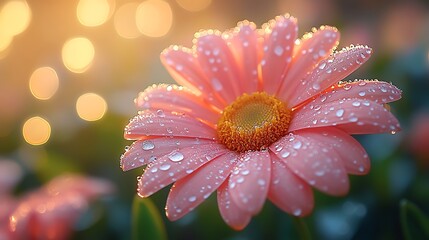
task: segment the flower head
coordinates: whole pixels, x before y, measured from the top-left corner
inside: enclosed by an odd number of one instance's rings
[[[56,178],[51,181],[45,186],[31,193],[20,201],[9,217],[9,222],[10,234],[13,239],[66,239],[70,238],[73,226],[78,217],[87,209],[90,200],[94,199],[101,195],[110,194],[113,190],[111,183],[104,180],[74,175],[64,175]]]
[[[124,171],[148,164],[138,183],[138,194],[145,198],[173,182],[165,207],[169,220],[179,219],[196,207],[216,190],[219,210],[226,223],[236,229],[242,229],[248,224],[252,216],[259,212],[267,198],[281,209],[296,216],[305,216],[311,212],[314,205],[312,187],[327,194],[338,196],[346,194],[350,188],[347,174],[364,174],[369,171],[370,165],[368,156],[362,146],[350,135],[399,131],[399,125],[395,117],[383,105],[401,98],[401,91],[389,83],[373,80],[341,81],[369,58],[373,50],[365,46],[351,46],[338,52],[334,52],[339,40],[339,33],[335,27],[323,26],[297,40],[297,20],[289,15],[279,16],[257,29],[253,23],[245,21],[232,30],[222,33],[210,30],[197,33],[193,49],[175,46],[166,49],[161,55],[161,60],[171,75],[181,86],[160,84],[150,87],[140,94],[135,101],[141,111],[132,119],[125,129],[125,138],[136,140],[121,157],[121,165]]]

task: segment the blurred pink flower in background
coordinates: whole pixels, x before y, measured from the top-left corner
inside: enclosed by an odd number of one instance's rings
[[[429,168],[429,112],[421,112],[414,117],[408,139],[407,143],[411,153],[416,157],[420,165],[427,169]]]
[[[18,164],[10,160],[5,160],[1,159],[0,162],[0,224],[0,240],[7,239],[11,239],[10,233],[8,228],[9,216],[17,205],[17,201],[12,194],[12,190],[18,182],[22,177],[22,171]]]
[[[197,33],[193,49],[174,46],[167,49],[161,55],[162,61],[175,80],[183,86],[159,85],[148,88],[136,98],[136,104],[142,111],[132,119],[125,129],[125,138],[136,140],[126,151],[120,161],[124,171],[148,164],[138,183],[139,196],[147,197],[173,182],[166,204],[166,212],[169,220],[177,220],[192,210],[217,190],[218,207],[226,223],[235,229],[242,229],[248,224],[252,216],[258,214],[267,198],[284,211],[297,216],[305,216],[311,213],[314,205],[312,187],[331,195],[338,196],[346,194],[350,188],[347,174],[359,175],[368,173],[370,166],[368,155],[362,147],[350,134],[362,134],[394,132],[399,130],[399,122],[383,105],[401,98],[401,91],[389,83],[376,81],[362,80],[351,82],[339,82],[369,59],[373,50],[364,46],[353,46],[334,53],[340,35],[336,28],[323,26],[297,40],[298,28],[296,19],[287,15],[277,17],[258,30],[252,22],[240,22],[235,29],[222,33],[212,30]]]
[[[78,218],[88,207],[90,201],[107,194],[112,193],[114,189],[111,183],[104,180],[76,175],[62,175],[52,180],[43,187],[31,193],[19,200],[16,207],[9,217],[9,225],[13,239],[68,239],[72,232],[72,228]]]

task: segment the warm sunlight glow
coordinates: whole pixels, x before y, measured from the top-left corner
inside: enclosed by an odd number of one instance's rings
[[[112,10],[114,7],[114,0],[80,0],[77,6],[77,16],[80,23],[85,26],[92,27],[101,25],[105,23],[108,19],[113,11]]]
[[[51,127],[49,123],[44,119],[38,116],[29,119],[24,123],[22,131],[23,136],[26,142],[32,145],[41,145],[45,143],[49,140],[51,132]]]
[[[76,103],[76,110],[80,118],[87,121],[95,121],[101,119],[104,115],[107,109],[107,104],[103,97],[97,94],[93,93],[87,93],[82,95],[78,98],[78,99]]]
[[[90,66],[94,58],[95,52],[94,47],[90,40],[86,38],[81,37],[77,37],[69,40],[65,43],[62,49],[62,57],[64,65],[71,71],[77,73],[81,73],[86,71]]]
[[[170,6],[167,2],[160,0],[148,0],[141,3],[137,9],[136,16],[136,20],[137,26],[140,32],[145,35],[151,37],[161,37],[167,34],[170,29],[172,25],[173,19],[172,10]]]
[[[29,87],[31,92],[35,98],[42,100],[48,100],[54,95],[57,90],[59,86],[59,81],[58,76],[56,72],[53,68],[49,67],[40,67],[34,71],[30,78],[29,83]]]
[[[23,32],[28,26],[31,20],[31,11],[26,1],[22,0],[14,0],[12,1],[8,1],[3,7],[0,12],[0,29],[1,33],[0,35],[13,36],[17,35]]]
[[[206,8],[210,5],[212,1],[210,0],[176,0],[177,3],[183,8],[188,11],[195,12],[200,11]]]
[[[11,43],[12,43],[13,37],[5,34],[2,31],[2,29],[0,29],[0,54],[6,50],[7,50]],[[1,56],[0,58],[1,60]]]
[[[136,23],[135,17],[136,15],[136,11],[139,4],[138,2],[131,2],[123,5],[118,9],[117,10],[114,17],[114,26],[116,31],[118,35],[124,38],[130,39],[139,37],[141,34],[138,29]]]

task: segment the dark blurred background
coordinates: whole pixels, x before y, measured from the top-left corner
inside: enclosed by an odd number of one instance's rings
[[[298,18],[300,35],[322,25],[336,26],[341,33],[340,48],[355,44],[367,45],[375,49],[372,58],[348,79],[376,79],[391,82],[403,90],[403,99],[390,105],[391,110],[400,120],[403,130],[395,135],[386,134],[356,137],[367,150],[372,161],[372,169],[369,175],[351,178],[352,187],[349,195],[340,198],[323,195],[316,191],[316,209],[306,220],[315,239],[403,239],[399,213],[401,199],[407,199],[415,203],[425,213],[429,215],[429,133],[418,138],[413,137],[429,124],[429,110],[429,2],[422,0],[393,1],[311,0],[278,1],[256,0],[154,0],[139,1],[117,0],[1,0],[0,5],[0,160],[10,160],[18,163],[22,170],[22,178],[14,190],[14,195],[19,196],[42,185],[56,176],[70,172],[109,179],[117,188],[116,193],[93,204],[76,224],[73,239],[126,239],[130,238],[131,204],[136,192],[136,177],[142,173],[142,168],[123,173],[119,166],[119,157],[130,142],[123,140],[123,128],[136,112],[133,101],[137,94],[153,83],[174,83],[159,61],[160,52],[172,44],[191,47],[194,33],[201,29],[218,29],[222,31],[235,27],[237,22],[246,19],[254,22],[259,26],[277,15],[288,13]],[[196,210],[177,222],[170,222],[163,216],[170,239],[292,239],[298,236],[290,217],[267,202],[263,210],[244,231],[238,232],[232,230],[220,219],[214,194]],[[162,212],[168,188],[151,197]]]

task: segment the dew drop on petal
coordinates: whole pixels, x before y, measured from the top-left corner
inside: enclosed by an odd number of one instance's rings
[[[285,151],[281,153],[281,157],[283,158],[287,158],[290,154],[290,152],[289,151]]]
[[[190,196],[188,199],[189,202],[195,202],[196,200],[196,196]]]
[[[352,86],[349,84],[347,84],[342,87],[346,90],[350,90]]]
[[[264,186],[265,184],[265,180],[261,179],[258,179],[257,183],[259,184],[257,185]]]
[[[297,141],[293,143],[293,148],[296,149],[300,149],[302,145],[302,142],[301,141]]]
[[[319,65],[319,69],[323,70],[325,68],[326,64],[324,61],[323,63]]]
[[[184,159],[184,155],[181,153],[176,151],[172,153],[167,157],[172,161],[175,162],[178,162]]]
[[[315,83],[314,82],[312,86],[314,90],[319,90],[320,88],[320,84],[316,82]]]
[[[222,90],[223,87],[222,86],[221,81],[220,83],[219,79],[215,78],[212,78],[212,82],[211,80],[213,86],[216,91],[218,91]]]
[[[344,113],[344,110],[342,109],[340,109],[336,111],[336,116],[338,117],[342,117]]]
[[[294,210],[293,213],[294,216],[300,216],[302,212],[302,210],[298,208]]]
[[[358,120],[359,119],[355,116],[351,116],[349,119],[350,122],[357,122]]]
[[[362,97],[365,96],[366,92],[365,94],[365,91],[361,91],[358,93],[360,97],[361,95]]]
[[[281,56],[283,54],[284,50],[282,46],[276,46],[274,50],[274,52],[277,56]]]
[[[165,117],[165,112],[164,114],[163,110],[159,109],[160,110],[156,110],[158,111],[156,112],[159,117]]]
[[[353,106],[358,107],[360,106],[360,102],[356,101],[352,103]]]
[[[142,146],[143,150],[150,150],[154,149],[155,146],[152,141],[147,140],[142,142]]]
[[[171,166],[169,164],[165,164],[163,165],[162,165],[158,168],[161,170],[165,171],[169,169],[170,169]]]

